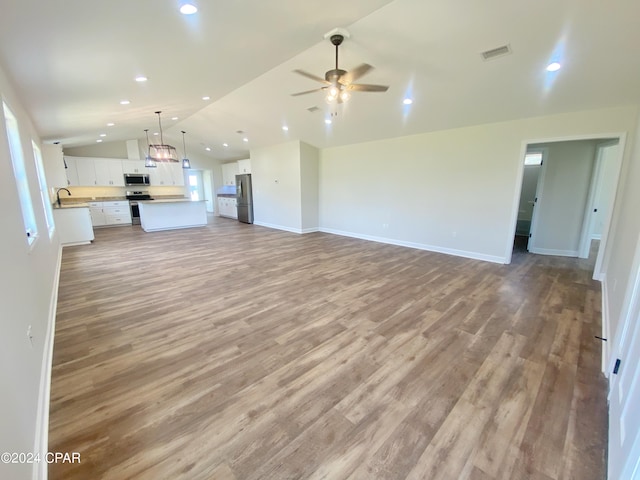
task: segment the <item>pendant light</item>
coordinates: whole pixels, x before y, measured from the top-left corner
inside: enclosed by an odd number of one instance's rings
[[[164,144],[163,139],[163,135],[161,123],[161,116],[160,118],[161,111],[157,111],[155,112],[158,116],[159,127],[161,144],[149,144],[151,158],[156,161],[167,162],[178,162],[179,160],[176,149],[172,145]]]
[[[154,160],[151,158],[150,153],[150,147],[148,133],[148,129],[145,129],[146,138],[148,149],[147,156],[146,154],[145,161],[145,167],[148,168],[156,168],[157,166]]]
[[[182,160],[182,168],[185,169],[190,169],[190,160],[187,158],[185,140],[185,131],[181,131],[183,138],[183,149],[184,157]]]

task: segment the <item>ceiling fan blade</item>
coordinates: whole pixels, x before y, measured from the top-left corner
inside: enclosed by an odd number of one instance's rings
[[[308,78],[325,84],[329,84],[329,82],[322,78],[310,73],[303,70],[297,69],[293,71],[298,74]]]
[[[316,92],[321,91],[326,89],[328,87],[321,87],[315,89],[299,92],[291,94],[291,96],[299,96]]]
[[[347,89],[352,91],[369,92],[386,92],[389,87],[381,85],[359,84],[351,84],[347,86]]]
[[[368,64],[364,63],[349,71],[344,75],[343,75],[341,79],[341,83],[345,84],[350,84],[366,74],[374,68],[374,67]]]

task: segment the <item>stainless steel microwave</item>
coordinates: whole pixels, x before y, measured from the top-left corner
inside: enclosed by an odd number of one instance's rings
[[[126,186],[150,186],[150,176],[147,174],[124,174],[124,182]]]

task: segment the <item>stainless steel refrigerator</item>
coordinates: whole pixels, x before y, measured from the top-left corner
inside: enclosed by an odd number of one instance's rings
[[[253,207],[251,174],[241,174],[236,176],[236,189],[237,211],[238,220],[241,222],[251,224],[254,222]]]

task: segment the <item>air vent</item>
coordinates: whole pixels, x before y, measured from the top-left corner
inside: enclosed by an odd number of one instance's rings
[[[502,46],[482,52],[481,53],[484,60],[489,60],[512,53],[510,47],[507,43],[507,45]]]
[[[307,108],[307,112],[308,110],[311,114],[312,113],[316,112],[320,110],[320,108],[316,106],[312,106],[312,107]]]

